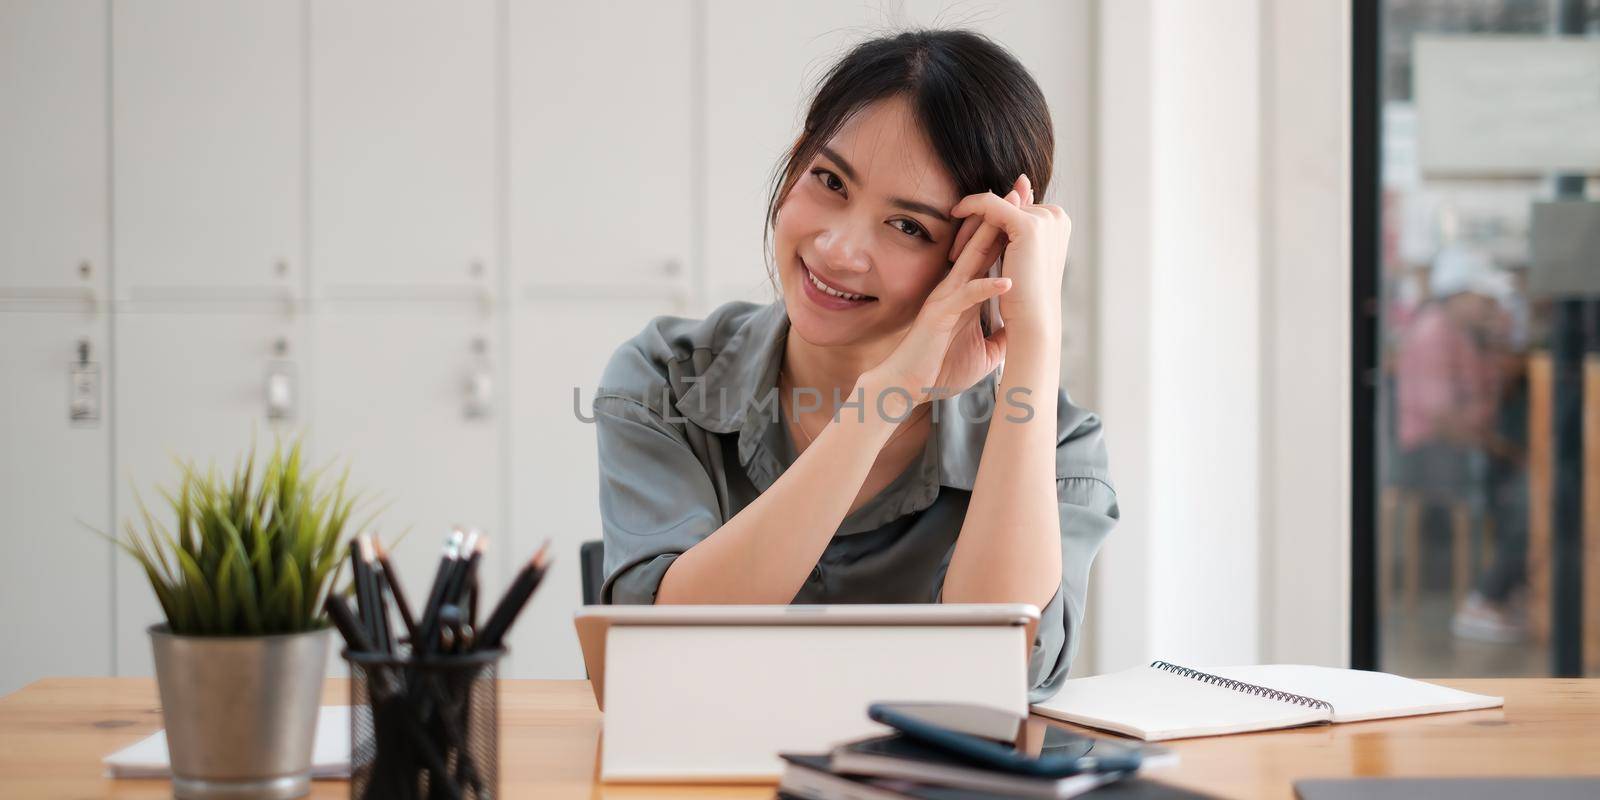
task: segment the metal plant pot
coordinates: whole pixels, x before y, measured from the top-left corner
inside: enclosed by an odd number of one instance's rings
[[[172,771],[173,794],[181,800],[243,799],[276,800],[301,797],[309,793],[311,760],[329,645],[329,629],[301,633],[250,637],[174,636],[164,623],[149,628],[153,648]]]

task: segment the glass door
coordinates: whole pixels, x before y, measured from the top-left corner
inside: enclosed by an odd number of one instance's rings
[[[1600,3],[1595,0],[1387,0],[1356,4],[1355,124],[1357,371],[1367,379],[1356,391],[1355,665],[1423,677],[1600,675],[1600,300]]]

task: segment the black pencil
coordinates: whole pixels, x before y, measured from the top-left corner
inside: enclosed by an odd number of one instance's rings
[[[343,599],[331,592],[324,601],[324,608],[335,626],[344,637],[348,645],[356,652],[373,652],[373,647],[362,626]]]
[[[370,534],[362,534],[357,537],[361,559],[365,584],[364,588],[371,607],[372,618],[370,622],[374,633],[374,642],[381,652],[393,653],[393,638],[390,631],[388,611],[381,586]]]
[[[393,598],[413,647],[417,636],[417,625],[407,598],[397,573],[394,569],[378,536],[374,533],[372,540],[384,583]]]
[[[549,542],[548,539],[518,574],[476,637],[478,649],[493,649],[499,647],[504,636],[538,586],[547,570]]]
[[[379,651],[389,651],[384,610],[370,553],[370,544],[364,534],[351,538],[352,571],[359,616],[371,644]]]
[[[468,588],[475,579],[478,564],[487,546],[487,538],[476,530],[471,530],[463,546],[463,560],[459,561],[444,602],[461,605]]]
[[[348,542],[349,556],[352,573],[352,585],[356,606],[355,612],[369,643],[375,642],[376,638],[372,620],[373,610],[370,606],[371,601],[365,592],[364,564],[360,554],[360,536],[353,536]]]
[[[445,598],[453,568],[459,557],[459,552],[465,533],[457,527],[446,539],[440,561],[428,599],[418,626],[418,633],[413,643],[413,650],[418,653],[431,652],[436,642],[439,609]]]

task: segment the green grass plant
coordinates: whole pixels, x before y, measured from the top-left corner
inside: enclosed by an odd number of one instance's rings
[[[212,467],[203,472],[191,461],[177,461],[181,476],[176,490],[160,489],[174,524],[170,528],[137,497],[142,527],[127,519],[124,537],[115,541],[141,565],[161,605],[171,631],[182,636],[253,636],[302,632],[328,626],[321,604],[340,574],[349,535],[368,526],[371,518],[353,526],[351,519],[361,497],[347,493],[348,467],[333,480],[325,467],[307,471],[302,462],[302,441],[297,439],[286,449],[280,439],[258,475],[255,443],[225,479]]]

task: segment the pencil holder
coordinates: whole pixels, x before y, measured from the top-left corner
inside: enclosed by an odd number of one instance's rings
[[[356,652],[343,651],[351,671],[351,799],[358,800],[488,800],[498,796],[498,705],[497,668],[506,650],[413,658],[384,653]]]

